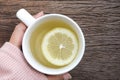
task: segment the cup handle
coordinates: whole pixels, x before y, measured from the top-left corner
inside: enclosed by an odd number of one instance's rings
[[[19,9],[21,10],[18,10],[16,14],[17,18],[18,18],[28,27],[32,25],[35,21],[36,19],[28,12],[24,9]]]

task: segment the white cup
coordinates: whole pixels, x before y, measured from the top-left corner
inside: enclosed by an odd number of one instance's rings
[[[36,19],[32,16],[24,9],[20,9],[16,14],[17,17],[28,27],[24,35],[22,45],[23,53],[25,58],[30,65],[35,69],[40,72],[51,75],[56,75],[63,74],[70,71],[76,67],[78,65],[82,58],[84,53],[85,47],[85,41],[83,33],[78,24],[70,18],[64,15],[58,14],[47,14],[43,16]],[[49,20],[54,18],[55,19],[57,19],[58,18],[70,25],[72,26],[72,27],[75,31],[77,33],[78,39],[80,42],[79,44],[80,48],[79,48],[77,56],[75,58],[69,65],[59,68],[56,69],[47,67],[37,62],[35,58],[32,55],[32,53],[30,49],[30,45],[29,43],[30,37],[33,31],[34,30],[39,26],[35,26],[37,25],[44,21]]]

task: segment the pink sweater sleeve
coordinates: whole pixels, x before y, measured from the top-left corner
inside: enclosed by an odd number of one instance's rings
[[[27,63],[23,56],[23,53],[15,46],[8,42],[6,42],[0,49],[0,80],[48,80],[46,76],[39,72],[38,72],[35,70],[28,64]]]

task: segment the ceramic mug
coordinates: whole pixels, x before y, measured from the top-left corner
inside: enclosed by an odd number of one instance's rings
[[[24,9],[21,9],[17,11],[16,16],[28,27],[23,37],[22,46],[24,56],[27,62],[35,69],[40,72],[45,73],[43,74],[56,75],[63,74],[70,71],[76,67],[78,65],[82,58],[84,53],[85,47],[85,41],[83,33],[79,25],[74,21],[70,18],[64,15],[60,14],[47,14],[40,17],[36,19],[31,15]],[[49,19],[49,20],[52,19],[56,19],[58,18],[68,24],[71,25],[72,29],[73,28],[77,35],[79,43],[80,48],[79,49],[77,55],[73,61],[69,64],[63,67],[59,68],[53,68],[47,67],[42,64],[38,63],[36,59],[32,56],[32,53],[30,49],[30,37],[34,29],[35,30],[38,26],[35,25],[41,24],[40,23],[45,21]]]

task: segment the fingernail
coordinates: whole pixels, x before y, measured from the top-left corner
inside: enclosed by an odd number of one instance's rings
[[[73,79],[72,78],[72,76],[68,73],[67,73],[63,75],[64,79],[65,80]]]
[[[44,15],[44,12],[42,11],[33,16],[36,18],[40,18],[39,17]]]
[[[44,12],[42,11],[37,14],[40,14],[41,16],[44,15]]]

